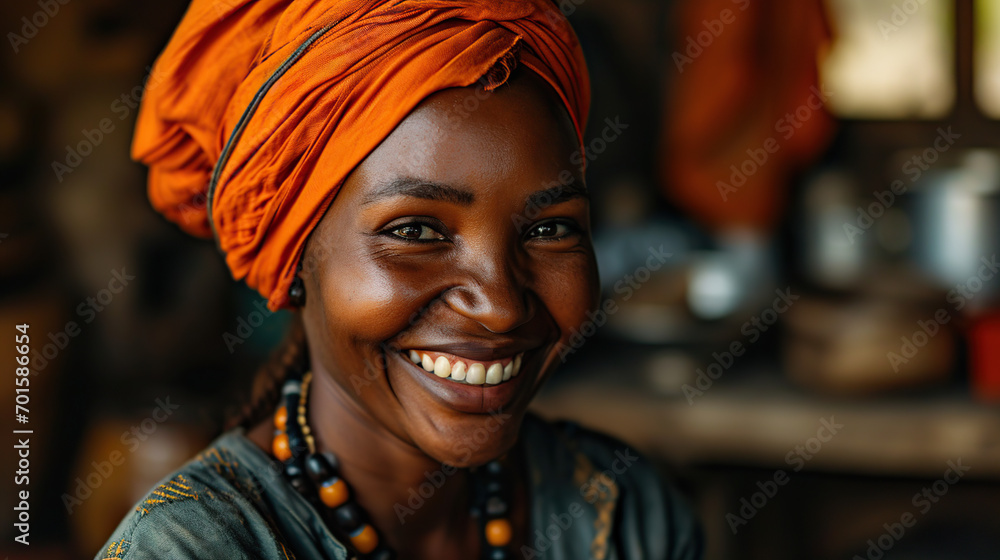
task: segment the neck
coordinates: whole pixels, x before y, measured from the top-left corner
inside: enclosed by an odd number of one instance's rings
[[[356,501],[365,510],[384,541],[395,550],[418,550],[427,546],[432,548],[443,543],[476,543],[474,522],[469,515],[469,475],[467,470],[443,465],[388,430],[367,412],[361,409],[327,373],[316,371],[313,379],[309,407],[309,421],[316,439],[317,451],[332,451],[338,458],[340,472],[352,488]]]

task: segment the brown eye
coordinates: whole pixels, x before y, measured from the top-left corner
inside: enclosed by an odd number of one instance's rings
[[[413,223],[415,224],[407,224],[396,228],[391,231],[392,234],[403,239],[417,241],[441,240],[445,238],[432,228],[426,225]]]
[[[528,234],[529,238],[559,238],[567,235],[573,232],[573,228],[567,224],[559,222],[547,222],[536,225]]]

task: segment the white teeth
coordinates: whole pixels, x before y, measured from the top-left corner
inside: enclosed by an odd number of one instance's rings
[[[434,363],[434,374],[439,377],[444,378],[448,378],[451,374],[452,368],[451,364],[448,359],[442,356],[439,356]]]
[[[467,373],[466,382],[475,385],[482,385],[486,380],[486,370],[482,363],[473,363],[469,368]]]
[[[465,381],[467,373],[466,365],[463,361],[458,361],[454,366],[451,371],[451,379],[458,381]]]
[[[439,355],[435,360],[429,354],[410,349],[408,356],[411,362],[420,366],[426,371],[434,374],[438,377],[468,384],[477,385],[489,384],[494,385],[507,381],[519,374],[522,363],[523,354],[517,354],[505,366],[498,362],[494,362],[488,365],[481,363],[473,363],[469,366],[467,361],[456,359],[453,363],[449,358]]]
[[[495,385],[503,380],[503,367],[499,364],[494,364],[490,366],[490,369],[486,370],[486,382],[491,385]]]

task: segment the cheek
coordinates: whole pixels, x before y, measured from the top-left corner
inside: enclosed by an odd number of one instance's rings
[[[407,302],[413,300],[410,287],[402,283],[401,278],[366,261],[355,258],[347,260],[336,259],[333,264],[324,268],[312,281],[306,278],[307,296],[306,323],[312,352],[337,383],[370,410],[388,397],[384,390],[361,390],[382,385],[386,364],[384,360],[392,349],[384,344],[408,324],[413,313]]]
[[[579,330],[582,323],[588,320],[587,313],[598,305],[599,287],[596,264],[593,254],[589,252],[576,259],[568,260],[547,268],[538,278],[536,291],[558,326],[560,331],[560,336],[563,342],[571,336],[574,330]]]
[[[319,291],[326,322],[340,341],[362,352],[377,350],[379,345],[407,328],[419,314],[421,309],[429,300],[427,279],[410,268],[391,265],[371,259],[369,250],[360,250],[345,253],[326,268],[316,287]]]

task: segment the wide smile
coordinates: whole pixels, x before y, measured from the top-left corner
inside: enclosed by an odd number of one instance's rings
[[[410,349],[408,353],[410,361],[440,378],[468,385],[497,385],[508,381],[520,373],[524,352],[498,360],[486,361],[480,361],[441,352]]]
[[[475,359],[450,353],[413,348],[394,353],[410,379],[414,380],[437,400],[448,407],[461,412],[479,414],[502,409],[506,410],[517,402],[530,398],[531,389],[521,388],[533,386],[535,375],[526,374],[532,370],[534,351],[524,351],[501,357],[482,355]]]

